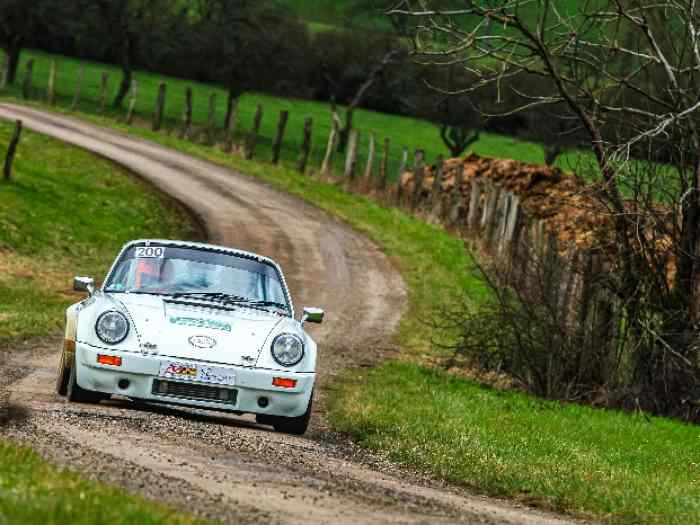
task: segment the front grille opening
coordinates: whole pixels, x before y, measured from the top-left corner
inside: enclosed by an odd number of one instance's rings
[[[162,380],[154,380],[152,388],[152,394],[162,396],[166,396],[175,398],[197,400],[230,404],[236,404],[237,391],[233,389],[190,383]]]

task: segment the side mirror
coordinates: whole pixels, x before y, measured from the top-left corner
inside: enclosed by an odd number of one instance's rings
[[[322,323],[325,313],[323,309],[310,307],[303,308],[303,313],[301,321],[302,325],[304,322],[317,323]]]
[[[84,277],[78,276],[74,278],[73,287],[74,291],[82,292],[86,292],[91,296],[94,292],[94,279],[90,277]]]

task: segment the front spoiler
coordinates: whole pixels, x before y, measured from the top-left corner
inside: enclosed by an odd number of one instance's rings
[[[296,417],[303,415],[308,406],[315,381],[315,373],[286,372],[228,365],[216,365],[228,367],[235,372],[235,385],[224,387],[237,390],[235,403],[230,404],[218,402],[178,398],[153,393],[153,382],[159,378],[161,362],[181,362],[196,363],[196,360],[188,360],[136,353],[117,352],[95,347],[84,343],[76,343],[76,376],[78,385],[82,388],[93,391],[124,396],[140,400],[235,412],[262,414],[275,416]],[[118,367],[97,363],[97,354],[122,357],[122,364]],[[273,377],[278,377],[297,380],[296,386],[292,389],[272,386]],[[267,398],[267,404],[264,408],[258,404],[261,397]],[[127,381],[129,386],[123,388]]]

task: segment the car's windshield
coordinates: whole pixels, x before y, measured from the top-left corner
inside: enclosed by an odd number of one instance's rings
[[[218,295],[272,304],[276,303],[288,310],[288,304],[278,271],[274,266],[249,258],[210,250],[156,245],[149,246],[136,246],[127,250],[122,256],[111,273],[105,286],[105,291],[111,292],[147,293],[172,295],[181,294],[206,297]]]

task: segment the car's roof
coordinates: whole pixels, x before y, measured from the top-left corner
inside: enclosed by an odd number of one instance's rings
[[[125,250],[132,246],[148,245],[152,243],[159,245],[184,247],[189,248],[202,249],[227,253],[268,263],[279,268],[279,265],[273,260],[268,257],[242,250],[219,245],[190,241],[166,239],[140,239],[130,241],[122,248]]]

